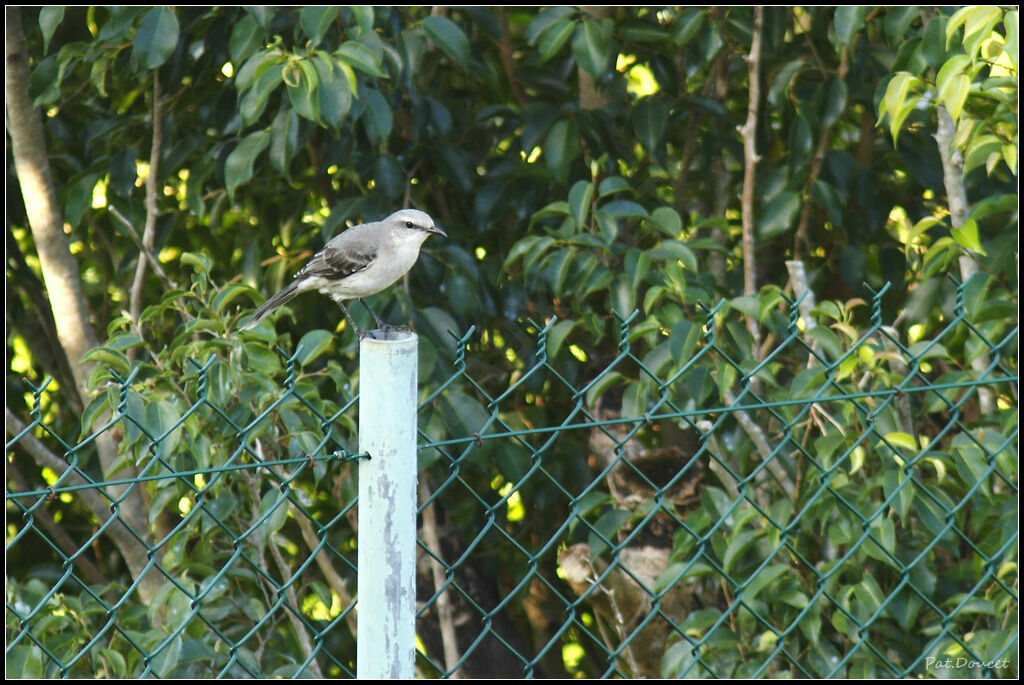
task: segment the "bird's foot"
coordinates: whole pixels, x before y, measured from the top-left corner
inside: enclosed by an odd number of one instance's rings
[[[376,330],[369,332],[372,333],[371,337],[376,340],[384,340],[395,339],[399,336],[392,336],[392,334],[399,333],[410,333],[411,329],[407,326],[395,326],[381,322]]]

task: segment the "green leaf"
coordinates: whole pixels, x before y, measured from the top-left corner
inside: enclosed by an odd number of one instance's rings
[[[97,651],[105,667],[105,677],[115,679],[129,679],[131,675],[128,670],[126,661],[124,655],[113,649],[102,647],[97,647]],[[32,676],[21,676],[24,677],[34,677]]]
[[[640,100],[632,109],[632,120],[635,131],[639,140],[649,152],[654,153],[660,150],[660,144],[665,132],[670,112],[670,108],[667,103],[647,97]]]
[[[991,173],[989,166],[993,156],[1001,157],[1003,146],[1002,140],[997,136],[989,134],[982,134],[971,137],[964,155],[964,174],[980,166],[986,165],[987,172]]]
[[[903,41],[912,23],[922,15],[921,7],[915,6],[891,6],[886,8],[885,16],[883,22],[883,27],[887,43],[895,48]]]
[[[1010,11],[1005,14],[1003,22],[1005,35],[1004,50],[1009,57],[1014,68],[1017,69],[1019,62],[1019,22],[1018,11]]]
[[[746,602],[750,602],[754,600],[762,590],[775,581],[778,577],[791,571],[790,567],[784,564],[773,564],[759,571],[747,584],[742,590],[742,599]]]
[[[490,418],[489,414],[482,404],[474,398],[462,392],[455,390],[451,390],[444,395],[444,401],[442,405],[446,410],[444,414],[445,422],[451,431],[452,435],[465,436],[471,436],[483,433]]]
[[[380,78],[388,78],[388,74],[382,66],[379,58],[369,47],[358,41],[347,41],[335,52],[335,56],[367,74]]]
[[[327,30],[339,14],[340,6],[304,6],[299,15],[300,25],[303,31],[310,40],[310,47],[314,48],[318,46]]]
[[[959,9],[950,19],[946,27],[946,42],[947,50],[960,26],[964,25],[964,36],[962,42],[966,53],[972,59],[976,57],[982,42],[990,37],[995,26],[1002,17],[1002,10],[996,6],[970,6]]]
[[[315,123],[320,123],[321,119],[320,114],[319,92],[321,88],[320,78],[317,74],[317,70],[310,60],[302,60],[289,64],[282,73],[282,78],[285,84],[290,103],[300,116]]]
[[[590,534],[588,540],[591,557],[597,557],[607,549],[609,541],[614,544],[616,540],[616,533],[632,516],[631,512],[619,509],[612,509],[601,516],[594,525],[594,529]]]
[[[1017,193],[1004,193],[990,196],[980,200],[972,205],[969,214],[969,219],[979,221],[986,217],[1013,211],[1017,208],[1019,199]]]
[[[938,98],[946,107],[954,123],[959,120],[971,86],[971,78],[962,71],[967,66],[968,58],[964,55],[956,55],[948,60],[940,70],[936,80]]]
[[[193,252],[183,252],[178,261],[184,265],[191,265],[199,273],[206,273],[210,271],[211,264],[209,257],[201,253]]]
[[[5,659],[5,674],[8,679],[43,679],[46,675],[43,666],[43,655],[41,649],[35,644],[20,644],[10,647]],[[48,657],[47,662],[51,662]]]
[[[677,362],[684,363],[690,359],[702,333],[701,327],[683,319],[674,324],[669,336],[669,347],[671,355]]]
[[[430,333],[434,343],[440,345],[449,356],[454,356],[456,351],[456,339],[464,332],[449,313],[437,307],[428,307],[422,314],[425,330]]]
[[[659,231],[673,238],[678,238],[682,230],[682,220],[679,214],[674,208],[667,206],[661,206],[653,210],[650,215],[649,220]]]
[[[572,49],[578,65],[585,71],[596,78],[603,76],[609,68],[612,54],[612,32],[614,25],[613,20],[588,17],[576,26],[572,36]]]
[[[788,143],[791,169],[798,170],[809,162],[814,143],[809,121],[802,115],[798,115],[790,128]]]
[[[758,235],[763,239],[769,239],[780,235],[790,230],[793,226],[801,207],[801,199],[797,193],[790,191],[784,191],[779,193],[768,202],[762,210],[758,224]]]
[[[531,235],[523,238],[515,243],[509,251],[502,266],[503,271],[507,271],[510,265],[520,258],[527,257],[524,261],[523,271],[528,271],[529,265],[546,251],[546,249],[555,243],[554,238],[547,236]]]
[[[566,42],[572,35],[576,24],[576,20],[562,19],[553,24],[540,34],[538,42],[539,58],[541,63],[545,63],[555,56],[562,48]]]
[[[374,179],[378,187],[378,191],[390,199],[397,197],[402,191],[405,180],[405,175],[398,161],[391,155],[381,155],[374,166]]]
[[[64,220],[73,227],[77,227],[84,215],[91,207],[94,189],[99,179],[99,174],[89,173],[76,179],[64,189],[63,196]]]
[[[668,239],[660,242],[657,246],[651,253],[652,259],[662,259],[675,260],[682,264],[685,268],[695,274],[699,271],[697,260],[694,254],[686,244],[674,239]]]
[[[867,555],[877,560],[890,565],[894,563],[892,556],[896,550],[896,540],[895,527],[891,518],[880,516],[873,521],[870,527],[871,535],[865,542],[863,548]]]
[[[470,65],[471,51],[469,40],[458,25],[445,17],[433,15],[424,19],[422,25],[426,33],[432,42],[439,47],[462,67],[468,69]]]
[[[156,7],[147,12],[143,17],[135,36],[133,44],[133,56],[139,66],[146,69],[155,69],[165,63],[177,45],[179,34],[179,25],[175,13],[167,7]]]
[[[677,15],[672,24],[672,39],[675,44],[680,47],[686,44],[696,36],[702,27],[708,9],[692,7],[686,7]]]
[[[234,193],[238,186],[250,180],[253,173],[253,167],[255,160],[266,147],[270,140],[270,131],[257,131],[246,136],[227,157],[225,164],[225,177],[226,185],[229,195],[233,197]]]
[[[105,348],[119,351],[145,344],[145,341],[137,335],[127,333],[123,333],[112,337],[104,344]]]
[[[587,221],[594,192],[594,188],[593,183],[586,181],[578,181],[573,186],[569,193],[569,212],[576,226],[577,230],[582,230],[586,228]]]
[[[745,530],[734,534],[729,543],[723,556],[722,562],[723,570],[726,574],[732,573],[735,569],[735,565],[738,561],[762,533],[757,530]]]
[[[922,34],[921,52],[926,63],[933,70],[938,71],[946,60],[948,55],[946,36],[946,28],[948,24],[948,16],[938,11],[925,25]]]
[[[548,332],[546,342],[546,351],[549,358],[555,358],[563,345],[566,338],[572,330],[577,325],[577,321],[571,319],[567,319],[556,322]]]
[[[633,201],[624,199],[619,199],[607,203],[602,206],[602,210],[606,212],[611,216],[616,218],[627,217],[640,217],[644,218],[648,217],[648,212],[643,206]]]
[[[45,6],[40,9],[39,18],[40,29],[43,36],[43,53],[47,54],[49,43],[55,31],[63,19],[65,10],[65,6]]]
[[[211,308],[219,315],[222,315],[227,305],[240,295],[244,294],[252,296],[256,293],[251,286],[235,283],[224,287],[221,291],[216,294],[210,304]]]
[[[271,137],[270,141],[269,158],[275,169],[288,178],[290,163],[297,153],[299,149],[298,139],[299,121],[297,113],[291,108],[283,107],[273,121],[270,130]]]
[[[833,25],[835,36],[843,45],[851,46],[854,37],[864,25],[867,16],[873,8],[866,6],[843,6],[836,9]]]
[[[624,383],[628,379],[620,373],[616,371],[604,372],[599,378],[592,382],[586,393],[586,403],[588,407],[594,408],[598,400],[607,390],[617,383]]]
[[[818,179],[812,186],[810,196],[811,200],[818,206],[826,210],[829,220],[834,226],[839,227],[843,225],[843,204],[837,192],[827,183]]]
[[[335,62],[318,54],[313,60],[319,81],[318,88],[319,97],[318,110],[324,121],[332,127],[335,131],[339,131],[342,123],[350,109],[352,101],[351,81],[341,72],[347,65]]]
[[[263,112],[270,96],[282,81],[284,64],[274,64],[257,78],[255,85],[246,92],[239,105],[243,128],[251,125]]]
[[[287,499],[284,494],[278,488],[269,488],[262,498],[258,512],[258,520],[263,520],[257,529],[257,535],[265,542],[272,534],[277,532],[286,523],[289,506]]]
[[[611,176],[606,178],[600,183],[599,188],[598,197],[603,198],[613,194],[633,190],[628,182],[620,176]]]
[[[914,499],[914,487],[909,483],[907,478],[900,468],[887,468],[882,478],[883,492],[884,497],[890,501],[893,510],[900,519],[905,519]]]
[[[234,85],[240,95],[252,88],[257,79],[265,73],[273,66],[282,63],[285,56],[275,49],[258,52],[247,59],[236,71],[234,78]]]
[[[547,166],[559,181],[564,183],[568,176],[569,167],[579,154],[579,137],[575,122],[563,118],[552,126],[546,137],[543,152]]]
[[[64,71],[64,66],[56,55],[52,55],[42,60],[32,71],[29,77],[28,88],[28,94],[32,99],[34,107],[45,106],[56,102],[60,95],[60,86]]]
[[[365,88],[361,91],[360,99],[366,102],[363,117],[364,125],[370,138],[375,144],[387,139],[391,132],[393,124],[393,112],[387,101],[379,91],[373,89]]]
[[[525,38],[530,45],[535,45],[542,33],[560,21],[568,18],[574,15],[577,10],[569,6],[555,6],[541,11],[537,15],[531,22],[527,28],[525,34]]]
[[[786,98],[790,88],[790,84],[794,78],[805,65],[804,59],[794,59],[784,64],[778,71],[774,77],[768,90],[767,101],[771,105],[776,106]]]
[[[986,253],[981,245],[978,226],[976,220],[968,219],[961,228],[951,228],[951,234],[956,243],[965,248],[986,257]]]
[[[251,16],[245,16],[232,27],[232,30],[228,45],[231,61],[239,65],[249,58],[262,45],[262,33],[258,24]]]
[[[125,355],[116,350],[105,347],[99,347],[91,349],[82,356],[82,362],[93,362],[108,368],[123,378],[127,376],[131,368],[131,364]]]
[[[891,432],[884,435],[885,439],[888,443],[902,447],[914,453],[918,450],[918,444],[911,435],[901,432]]]
[[[265,30],[267,29],[275,11],[275,8],[266,6],[247,6],[243,9],[254,19],[255,19],[260,27]]]
[[[920,79],[906,72],[899,72],[889,81],[879,109],[879,124],[886,113],[890,115],[890,131],[895,144],[898,139],[899,132],[905,119],[917,104],[919,97],[908,98],[909,94],[917,89],[923,83]]]
[[[948,89],[948,84],[952,77],[962,74],[966,68],[970,65],[970,58],[962,54],[951,56],[940,69],[936,77],[936,89],[941,98],[944,91]]]
[[[316,329],[310,331],[303,335],[298,344],[296,350],[299,355],[297,359],[300,365],[305,365],[318,358],[329,348],[335,336],[329,331],[321,329]]]
[[[822,114],[821,123],[823,127],[827,128],[832,126],[841,116],[846,107],[848,92],[845,80],[838,78],[834,78],[829,81],[826,91],[825,102],[825,108]]]
[[[840,341],[832,329],[824,326],[813,326],[807,332],[807,337],[818,343],[830,359],[835,360],[839,359],[843,353],[843,349]]]

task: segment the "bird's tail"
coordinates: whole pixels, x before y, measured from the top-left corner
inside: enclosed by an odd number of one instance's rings
[[[253,313],[247,321],[241,326],[240,330],[247,330],[256,326],[269,312],[294,298],[299,292],[297,288],[298,282],[294,281],[271,297]]]

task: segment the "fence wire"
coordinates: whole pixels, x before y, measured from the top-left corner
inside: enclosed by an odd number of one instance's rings
[[[960,287],[954,317],[929,340],[909,344],[881,321],[880,292],[872,304],[872,325],[845,344],[825,326],[806,328],[796,302],[771,351],[754,360],[739,353],[742,327],[716,307],[678,325],[660,346],[637,348],[638,317],[621,320],[617,349],[609,361],[569,355],[558,321],[536,326],[532,358],[507,354],[516,371],[501,374],[473,360],[474,330],[458,339],[448,376],[421,401],[417,668],[424,677],[869,677],[1017,675],[1018,573],[1016,323],[988,327],[967,316]],[[325,397],[302,348],[284,357],[280,384],[227,383],[237,358],[188,361],[171,399],[152,393],[153,381],[135,366],[124,374],[109,370],[100,398],[83,411],[81,435],[70,439],[53,429],[49,382],[26,386],[30,415],[22,419],[8,410],[6,653],[8,677],[355,677],[356,488],[355,395]],[[102,471],[98,465],[103,440],[113,440],[120,461]]]

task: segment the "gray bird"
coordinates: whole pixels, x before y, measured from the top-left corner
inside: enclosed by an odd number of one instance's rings
[[[344,304],[345,300],[362,298],[379,292],[399,280],[416,263],[422,243],[431,235],[447,236],[426,213],[413,209],[402,209],[380,221],[357,225],[344,231],[326,243],[295,276],[293,281],[259,307],[241,328],[251,329],[272,310],[286,303],[300,293],[315,290],[331,297],[341,308],[349,324],[361,338],[366,334],[356,326]],[[364,302],[380,329],[388,328]]]

